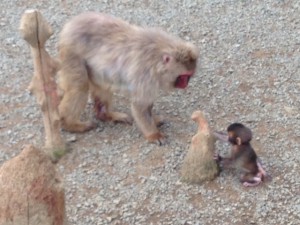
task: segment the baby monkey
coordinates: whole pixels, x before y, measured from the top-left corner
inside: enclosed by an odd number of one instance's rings
[[[223,166],[226,166],[233,163],[236,168],[242,173],[240,178],[240,182],[246,187],[251,187],[259,185],[263,181],[267,175],[265,171],[262,167],[261,163],[250,143],[252,137],[252,133],[250,129],[240,123],[234,123],[227,127],[227,134],[222,132],[216,132],[214,133],[217,138],[223,141],[229,142],[232,146],[231,155],[229,158],[224,158],[217,154],[215,156],[215,160]]]

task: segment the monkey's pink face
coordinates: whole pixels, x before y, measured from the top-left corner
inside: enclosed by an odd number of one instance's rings
[[[169,54],[165,54],[163,57],[164,70],[164,74],[162,77],[161,83],[162,83],[166,90],[171,90],[174,88],[184,89],[188,86],[190,79],[194,74],[196,70],[196,66],[197,58],[189,57],[185,57],[181,56],[181,58],[174,53],[174,55]]]
[[[194,72],[195,71],[187,71],[187,72],[178,76],[175,81],[174,86],[176,88],[183,89],[187,87],[190,79],[193,76]]]

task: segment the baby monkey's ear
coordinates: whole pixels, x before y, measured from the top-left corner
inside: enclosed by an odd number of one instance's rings
[[[236,144],[238,145],[242,145],[242,141],[240,137],[237,137],[236,140]]]

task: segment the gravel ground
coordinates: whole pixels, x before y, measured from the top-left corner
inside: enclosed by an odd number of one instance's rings
[[[186,91],[178,91],[169,96],[163,96],[155,106],[155,110],[164,116],[168,122],[161,128],[168,136],[168,144],[162,147],[146,143],[135,126],[130,126],[122,124],[100,123],[98,129],[82,134],[75,134],[64,133],[65,138],[72,140],[72,151],[57,164],[64,177],[67,203],[67,213],[70,224],[78,225],[107,224],[170,224],[174,225],[195,224],[222,224],[226,225],[271,224],[300,224],[300,148],[300,2],[296,0],[197,0],[171,1],[167,0],[115,1],[66,1],[64,6],[60,1],[2,0],[0,4],[0,39],[1,43],[0,48],[0,165],[20,152],[24,144],[32,143],[40,147],[44,140],[43,128],[40,110],[34,97],[25,91],[32,77],[33,65],[28,45],[21,39],[17,29],[22,14],[26,9],[33,8],[39,9],[52,26],[55,32],[46,46],[52,55],[57,55],[56,47],[57,37],[63,24],[69,17],[88,10],[110,13],[136,24],[147,26],[157,26],[194,43],[199,47],[201,56],[197,74]],[[196,125],[189,119],[192,112],[199,109],[204,110],[212,126],[220,130],[225,129],[231,122],[238,121],[247,124],[254,132],[253,145],[274,180],[256,188],[245,188],[240,185],[234,171],[225,171],[216,180],[200,185],[189,185],[180,182],[179,170],[192,136],[196,131]],[[128,112],[128,100],[118,96],[115,107]],[[92,113],[87,106],[86,117],[91,117]],[[218,148],[223,151],[229,147],[218,144]]]

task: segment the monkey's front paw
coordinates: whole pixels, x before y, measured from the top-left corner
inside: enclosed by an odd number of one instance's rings
[[[146,136],[146,138],[149,142],[156,143],[161,146],[162,144],[163,146],[166,142],[166,137],[162,134],[159,132]]]
[[[155,117],[154,115],[154,120],[157,127],[159,127],[163,125],[164,125],[165,121],[163,116],[157,115]]]
[[[222,161],[222,157],[217,153],[214,153],[213,159],[218,163]]]

